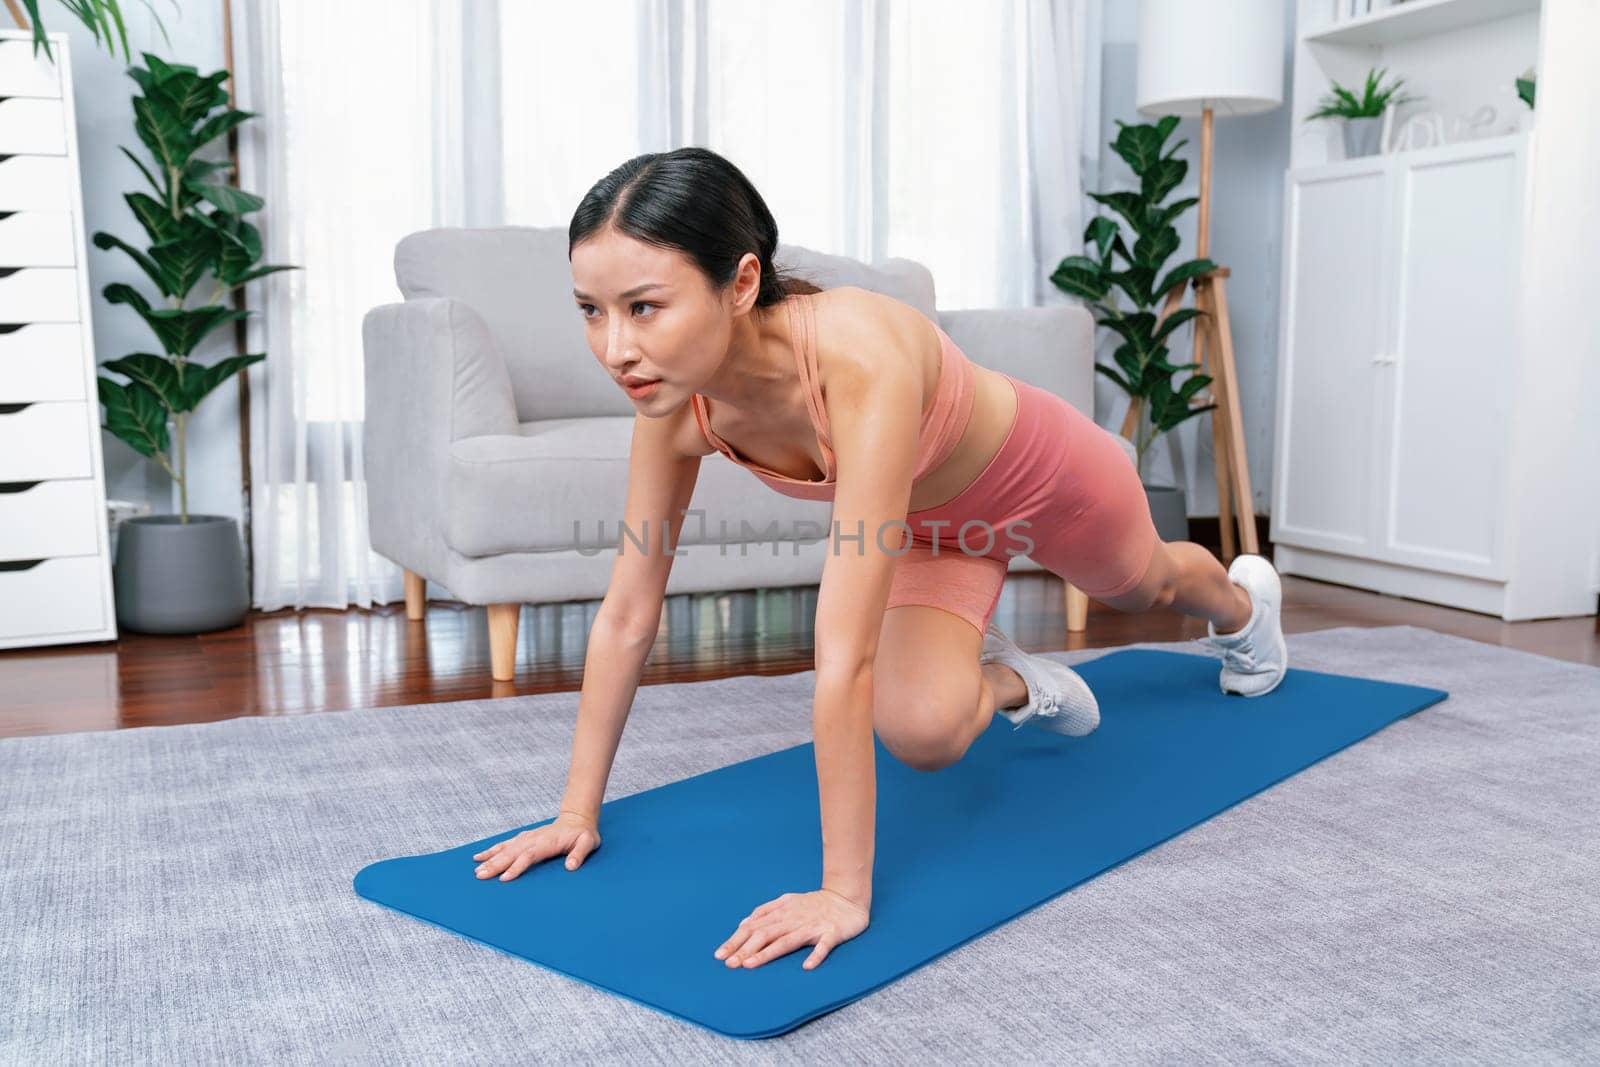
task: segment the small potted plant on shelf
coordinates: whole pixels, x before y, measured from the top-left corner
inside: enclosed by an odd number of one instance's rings
[[[150,329],[163,353],[137,352],[103,363],[101,369],[129,378],[126,383],[101,375],[96,388],[105,412],[104,428],[161,466],[180,488],[180,514],[133,517],[120,524],[113,568],[116,614],[122,628],[146,633],[196,633],[239,625],[248,609],[249,599],[238,524],[231,516],[188,513],[186,430],[190,415],[207,395],[246,367],[265,358],[263,354],[230,356],[207,366],[194,360],[195,349],[212,330],[250,314],[220,302],[248,281],[290,266],[256,266],[262,254],[261,234],[242,217],[263,207],[263,200],[214,177],[233,168],[229,160],[202,159],[202,152],[255,114],[228,107],[225,70],[202,76],[194,67],[167,63],[145,52],[145,67],[131,66],[127,72],[143,92],[133,99],[136,133],[155,161],[152,168],[123,147],[151,187],[125,196],[150,243],[142,250],[111,234],[97,231],[92,240],[99,249],[120,249],[132,259],[160,293],[156,303],[130,284],[114,283],[102,290],[109,303],[130,305]],[[190,292],[209,278],[215,284],[203,302],[189,305]]]
[[[1359,98],[1348,89],[1332,81],[1331,89],[1319,102],[1319,109],[1307,117],[1306,122],[1329,117],[1343,119],[1342,134],[1346,159],[1373,155],[1381,151],[1381,136],[1386,110],[1420,98],[1398,94],[1404,80],[1397,77],[1388,87],[1381,86],[1386,69],[1376,68],[1368,71],[1362,94]]]
[[[1133,438],[1136,465],[1143,483],[1145,457],[1155,438],[1216,405],[1191,406],[1192,397],[1212,381],[1210,376],[1193,372],[1175,388],[1174,376],[1200,370],[1200,363],[1176,365],[1168,361],[1167,337],[1179,326],[1204,312],[1196,308],[1177,308],[1163,320],[1155,307],[1173,289],[1217,267],[1207,258],[1190,259],[1164,271],[1164,265],[1180,244],[1173,221],[1199,200],[1190,197],[1166,205],[1161,202],[1182,182],[1189,165],[1175,156],[1183,140],[1164,153],[1163,146],[1180,119],[1167,115],[1154,124],[1129,125],[1118,120],[1121,129],[1111,146],[1139,179],[1138,191],[1087,194],[1123,218],[1134,232],[1132,248],[1124,241],[1118,220],[1102,216],[1092,219],[1084,233],[1084,247],[1097,255],[1068,256],[1061,261],[1049,278],[1059,289],[1085,300],[1098,315],[1097,323],[1112,330],[1122,340],[1113,353],[1114,368],[1097,362],[1094,369],[1120,386],[1140,410]],[[1156,525],[1164,540],[1189,540],[1186,503],[1182,487],[1144,485]],[[1127,310],[1119,308],[1114,288],[1120,288],[1133,306]]]

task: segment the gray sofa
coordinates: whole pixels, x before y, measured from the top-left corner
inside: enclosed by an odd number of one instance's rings
[[[520,605],[603,597],[609,579],[625,497],[634,406],[595,361],[574,303],[564,228],[441,228],[410,234],[396,245],[394,273],[404,301],[372,308],[364,318],[365,450],[370,544],[405,570],[408,616],[421,619],[429,579],[463,602],[489,608],[492,677],[512,678]],[[689,506],[707,519],[684,524],[667,594],[817,584],[821,578],[831,504],[783,497],[717,453],[704,459]],[[873,265],[784,244],[775,259],[825,288],[850,284],[893,295],[936,321],[973,360],[1043,387],[1092,414],[1093,319],[1082,306],[939,311],[929,270],[912,260],[893,259]],[[1068,588],[1069,627],[1083,629],[1086,600]],[[1012,571],[1039,570],[1030,559],[1016,557]]]

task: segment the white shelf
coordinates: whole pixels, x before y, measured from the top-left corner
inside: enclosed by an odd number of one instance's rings
[[[1311,43],[1364,46],[1382,46],[1521,14],[1539,12],[1540,0],[1411,0],[1366,15],[1333,24],[1325,29],[1305,35],[1304,39]]]
[[[1372,155],[1290,167],[1288,173],[1291,179],[1328,177],[1380,167],[1387,161],[1396,163],[1403,167],[1454,158],[1459,155],[1491,154],[1497,151],[1516,151],[1518,142],[1530,137],[1531,130],[1506,133]]]

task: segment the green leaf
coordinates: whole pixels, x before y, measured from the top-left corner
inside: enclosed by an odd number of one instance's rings
[[[1089,223],[1084,232],[1084,243],[1097,245],[1103,258],[1108,253],[1113,241],[1119,236],[1119,228],[1113,220],[1098,215]]]
[[[188,131],[170,110],[155,105],[150,97],[135,97],[133,101],[136,133],[163,169],[181,171],[192,153]]]
[[[1169,125],[1165,119],[1158,125],[1123,125],[1112,146],[1136,174],[1144,175],[1161,157],[1161,146],[1175,124],[1176,116],[1167,116],[1175,121]]]
[[[1179,388],[1179,395],[1186,402],[1213,381],[1212,377],[1202,374],[1194,374]]]
[[[1140,237],[1135,243],[1132,260],[1136,264],[1153,272],[1179,248],[1179,238],[1175,229],[1167,226]]]
[[[187,165],[184,172],[184,178],[200,180],[218,171],[231,170],[233,165],[230,160],[207,160],[193,157]]]
[[[166,273],[157,262],[145,253],[111,234],[104,232],[96,232],[92,239],[95,246],[103,250],[120,249],[130,256],[156,285],[163,295],[169,296],[175,295]]]
[[[1152,203],[1158,203],[1183,182],[1189,164],[1183,159],[1168,157],[1156,161],[1142,176],[1142,193],[1146,199]]]
[[[153,244],[177,238],[180,227],[179,222],[162,203],[143,193],[130,193],[123,196]]]
[[[133,306],[161,342],[163,347],[169,354],[187,356],[204,337],[220,324],[248,316],[248,311],[212,305],[188,309],[182,308],[154,309],[138,291],[123,283],[112,283],[102,291],[110,303],[125,303]]]
[[[250,118],[255,117],[258,113],[239,110],[229,110],[206,120],[194,134],[193,141],[196,148],[202,147],[218,137],[237,127]]]
[[[184,405],[176,368],[167,358],[149,353],[134,353],[122,358],[104,363],[102,369],[122,374],[146,387],[169,411],[176,412],[188,410]]]
[[[1151,339],[1157,343],[1161,343],[1176,329],[1185,322],[1204,314],[1199,308],[1178,308],[1168,316],[1155,331]]]
[[[106,286],[103,290],[103,295],[109,303],[123,303],[131,305],[143,315],[152,312],[151,306],[144,296],[135,289],[124,283],[113,283]]]
[[[137,452],[148,457],[163,457],[168,447],[167,412],[153,392],[138,382],[125,385],[105,377],[98,377],[97,382],[98,398],[105,408],[105,428],[124,441]]]
[[[1198,198],[1185,198],[1165,206],[1158,210],[1152,211],[1150,218],[1152,225],[1163,228],[1168,226],[1184,211],[1198,203]]]
[[[1085,194],[1097,202],[1105,204],[1123,217],[1136,232],[1141,232],[1144,220],[1144,203],[1139,194],[1129,191],[1120,191],[1115,193],[1108,194],[1092,192]]]
[[[1106,292],[1107,284],[1098,263],[1085,257],[1069,257],[1062,260],[1050,277],[1053,284],[1069,294],[1088,300],[1100,300]]]
[[[239,371],[265,359],[265,353],[227,357],[210,366],[191,364],[185,368],[183,385],[186,395],[187,410],[192,410],[211,392]]]
[[[247,317],[248,312],[219,305],[210,305],[192,309],[173,309],[153,312],[145,317],[168,352],[177,355],[188,356],[207,334],[224,323]]]
[[[1117,347],[1113,353],[1113,360],[1124,372],[1129,382],[1137,385],[1145,376],[1145,363],[1135,343],[1131,342]]]
[[[1200,258],[1181,264],[1166,275],[1152,290],[1155,295],[1164,297],[1175,286],[1217,269],[1217,265],[1208,258]]]
[[[259,210],[264,206],[264,199],[227,185],[185,181],[184,186],[223,211],[236,215]]]
[[[186,214],[180,222],[176,233],[171,239],[152,245],[151,253],[172,280],[172,293],[185,295],[192,289],[219,258],[219,239],[215,231],[195,216]]]
[[[273,273],[285,270],[298,270],[303,268],[298,266],[288,265],[273,265],[258,268],[236,276],[230,275],[219,278],[231,288]]]
[[[1109,378],[1131,395],[1133,394],[1133,388],[1124,378],[1120,376],[1112,369],[1102,364],[1096,363],[1093,369]]]
[[[157,181],[155,177],[142,161],[123,145],[118,148],[135,164],[153,188],[157,196],[164,196],[166,192],[165,187]]]

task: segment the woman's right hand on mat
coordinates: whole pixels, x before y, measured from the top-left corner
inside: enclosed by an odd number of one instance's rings
[[[590,852],[599,847],[601,839],[596,825],[573,814],[562,813],[551,823],[524,831],[473,856],[474,860],[483,861],[477,869],[477,878],[482,879],[499,875],[502,881],[512,880],[533,864],[563,853],[567,854],[566,869],[576,871]]]

